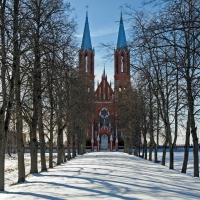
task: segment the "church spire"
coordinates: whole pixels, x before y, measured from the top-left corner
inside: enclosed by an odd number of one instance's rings
[[[92,49],[91,39],[90,34],[89,26],[88,17],[88,10],[86,13],[86,17],[84,30],[82,42],[81,49],[82,51],[86,50],[91,51]],[[89,7],[87,6],[86,6],[87,8]]]
[[[121,13],[120,22],[118,36],[117,47],[118,51],[119,49],[123,49],[126,50],[127,49],[127,45],[125,33],[123,21],[122,14],[122,10]]]

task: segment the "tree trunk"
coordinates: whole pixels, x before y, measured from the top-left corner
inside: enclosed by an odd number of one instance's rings
[[[151,87],[150,82],[148,86],[149,90],[149,102],[150,100],[149,105],[149,126],[150,138],[149,153],[149,161],[152,161],[152,158],[153,146],[155,142],[154,143],[153,123],[153,101],[152,103],[153,99],[153,96]]]
[[[194,167],[194,177],[199,177],[199,157],[198,153],[199,147],[198,142],[197,131],[197,127],[195,126],[194,109],[194,100],[192,94],[191,78],[189,78],[189,71],[187,75],[188,79],[187,80],[187,92],[188,102],[188,106],[190,114],[190,120],[191,130],[193,141],[193,151]]]
[[[50,113],[50,131],[49,146],[49,168],[53,168],[53,101],[52,88],[50,88],[50,110],[51,108]]]
[[[144,145],[144,157],[147,161],[147,140],[145,140]]]
[[[43,124],[42,117],[42,108],[41,104],[42,104],[40,101],[39,111],[40,109],[39,114],[39,120],[38,118],[39,122],[38,121],[39,125],[39,133],[40,145],[40,149],[41,165],[41,171],[45,171],[47,170],[46,163],[46,155],[45,157],[46,148],[44,136]]]
[[[4,191],[4,182],[5,182],[4,178],[5,162],[5,143],[6,139],[5,138],[5,134],[4,127],[2,121],[3,123],[4,119],[1,115],[0,130],[0,158],[1,162],[0,163],[0,191]]]
[[[145,116],[144,125],[144,133],[143,134],[144,140],[143,151],[144,157],[147,161],[147,141],[146,137],[147,131],[146,122],[146,118]]]
[[[126,138],[124,133],[124,153],[127,153],[126,149],[128,148],[125,146],[127,146],[126,142]]]
[[[37,74],[35,71],[34,82],[36,84],[32,84],[34,85],[33,92],[33,112],[32,123],[30,133],[30,148],[31,162],[31,166],[30,173],[38,173],[37,160],[38,162],[37,156],[38,148],[37,135],[37,131],[38,113],[38,102],[37,95],[38,97],[37,88],[38,83],[37,80]]]
[[[132,144],[133,144],[131,136],[130,137],[128,142],[129,148],[128,147],[128,152],[131,156],[132,152],[133,146]],[[136,155],[138,153],[137,150],[137,146],[135,146]],[[111,142],[112,142],[112,141],[111,140]]]
[[[76,156],[76,150],[75,145],[76,141],[75,143],[75,136],[76,130],[74,127],[72,138],[72,157],[75,158]]]
[[[80,133],[79,138],[80,136],[80,142],[79,147],[80,145],[79,149],[80,147],[80,155],[84,154],[83,153],[82,149],[83,151],[82,147],[83,137],[83,129],[80,129]]]
[[[84,129],[82,129],[81,136],[81,142],[80,146],[81,150],[81,154],[82,156],[85,152],[84,151],[84,144],[85,140],[84,135]]]
[[[169,146],[169,155],[170,153],[169,158],[170,156],[169,163],[169,169],[174,169],[174,147],[171,143]]]
[[[159,105],[157,101],[157,122],[156,127],[157,125],[157,131],[156,129],[157,133],[156,138],[157,139],[157,143],[154,144],[155,149],[153,150],[155,150],[154,155],[154,162],[157,163],[158,161],[158,156],[157,156],[159,144],[159,130],[160,118]]]
[[[15,84],[15,99],[16,103],[15,107],[16,115],[16,121],[17,139],[17,143],[18,163],[18,183],[26,181],[25,180],[25,172],[24,153],[24,146],[23,135],[22,116],[22,106],[20,97],[21,95],[21,88],[20,69],[20,53],[18,41],[18,37],[19,27],[18,23],[19,7],[19,0],[14,0],[14,9],[13,28],[13,49],[14,47],[13,54],[13,68],[15,75],[14,86]]]
[[[65,147],[63,145],[63,162],[67,162],[65,154]]]
[[[57,149],[58,153],[57,156],[57,165],[60,165],[63,161],[63,131],[60,126],[62,125],[58,125],[58,130],[57,145]],[[60,123],[59,121],[58,123]]]
[[[78,126],[76,130],[77,130],[77,151],[80,156],[81,154],[81,130]]]
[[[157,163],[158,162],[158,158],[157,154],[158,150],[158,146],[155,142],[154,147],[154,163]]]
[[[124,135],[124,151],[125,153],[129,153],[129,141],[128,143],[129,140],[126,132]]]
[[[53,168],[53,142],[51,136],[50,136],[50,139],[49,139],[49,148],[48,148],[48,151],[49,151],[49,168]],[[51,131],[50,131],[51,132]],[[51,134],[50,135],[51,135]]]
[[[86,136],[84,132],[83,134],[81,147],[82,151],[81,149],[83,155],[84,154],[86,153]]]
[[[190,120],[192,121],[191,124],[192,124],[191,128],[191,132],[193,137],[193,151],[194,167],[194,177],[199,177],[199,157],[198,153],[199,147],[197,133],[197,127],[195,127],[195,123],[194,119]]]
[[[37,130],[38,120],[39,108],[41,100],[41,78],[40,59],[40,50],[38,38],[40,38],[35,36],[36,37],[35,42],[35,47],[34,52],[35,56],[33,74],[33,113],[31,129],[30,134],[30,145],[31,163],[31,168],[30,173],[38,173],[37,160],[38,145],[37,140]],[[35,34],[38,36],[39,34],[40,33]]]
[[[67,136],[67,149],[68,151],[67,156],[67,160],[70,160],[71,159],[71,155],[70,142],[70,133],[68,129]]]
[[[189,110],[188,112],[188,117],[186,131],[185,147],[184,150],[184,158],[183,162],[182,169],[181,173],[186,173],[187,169],[187,167],[189,155],[190,139],[190,119]]]
[[[150,142],[149,149],[149,161],[152,161],[152,154],[153,150],[153,146]]]
[[[166,140],[163,146],[163,150],[162,159],[162,165],[164,165],[165,167],[166,156],[167,142]]]
[[[50,119],[50,132],[49,147],[49,168],[53,168],[53,108],[51,104]]]
[[[172,141],[171,131],[170,127],[169,116],[167,116],[168,121],[167,122],[167,132],[169,144],[169,169],[174,169],[174,147]]]
[[[4,178],[5,160],[5,150],[6,136],[4,128],[5,124],[4,122],[5,116],[5,110],[7,102],[6,95],[6,84],[5,80],[6,64],[6,58],[5,39],[5,8],[6,0],[2,0],[4,1],[1,1],[1,28],[1,52],[2,50],[1,55],[1,83],[3,98],[3,105],[1,106],[0,119],[0,162],[0,191],[4,191],[4,182],[5,182]]]
[[[53,168],[53,117],[54,107],[53,90],[52,81],[53,77],[51,76],[53,76],[53,72],[51,71],[50,73],[48,70],[48,87],[50,106],[50,130],[49,128],[50,132],[49,145],[49,168]],[[53,55],[53,60],[54,58],[54,53]],[[54,64],[53,62],[53,67],[54,65]],[[54,62],[54,60],[52,61]]]
[[[47,169],[46,164],[46,160],[45,153],[46,149],[44,135],[43,125],[43,121],[42,117],[43,119],[42,106],[42,96],[41,87],[42,89],[41,80],[41,69],[38,69],[38,86],[37,90],[38,94],[38,124],[39,133],[40,149],[41,166],[41,171],[46,171]]]
[[[38,168],[37,164],[38,160],[37,155],[38,148],[38,144],[36,136],[36,133],[33,132],[31,128],[30,133],[30,147],[31,163],[31,167],[30,171],[31,175],[33,173],[38,173]]]

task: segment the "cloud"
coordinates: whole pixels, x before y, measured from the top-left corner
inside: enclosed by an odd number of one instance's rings
[[[118,32],[118,28],[115,26],[111,26],[109,27],[105,27],[101,29],[91,32],[91,37],[97,37],[104,36],[110,34],[117,33]]]

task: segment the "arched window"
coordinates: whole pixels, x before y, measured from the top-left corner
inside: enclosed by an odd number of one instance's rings
[[[85,59],[85,67],[87,73],[88,71],[88,56],[86,56]]]
[[[93,68],[92,59],[91,62],[90,66],[91,65],[90,73],[92,74],[93,72]]]
[[[101,100],[101,87],[99,87],[99,100]]]
[[[116,74],[118,74],[118,57],[116,57],[115,59],[116,63],[115,61]]]
[[[121,71],[123,74],[124,70],[124,58],[122,54],[121,56]]]

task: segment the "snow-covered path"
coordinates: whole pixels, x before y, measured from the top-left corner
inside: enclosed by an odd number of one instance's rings
[[[5,192],[0,193],[0,199],[2,200],[6,199],[13,200],[18,199],[22,200],[43,199],[61,200],[66,199],[74,200],[79,199],[148,199],[200,199],[200,178],[194,178],[188,175],[182,174],[177,171],[168,169],[168,168],[152,162],[146,161],[140,158],[120,152],[93,152],[76,158],[67,163],[49,170],[40,174],[29,176],[25,183],[17,185],[7,188]]]

